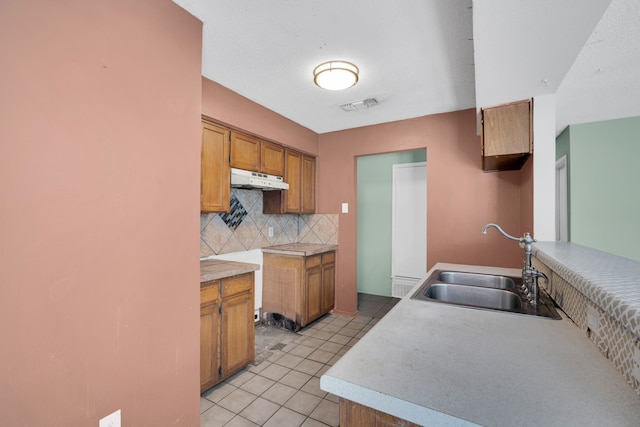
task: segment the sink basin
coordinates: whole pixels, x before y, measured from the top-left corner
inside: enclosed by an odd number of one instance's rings
[[[522,308],[522,303],[518,295],[504,290],[452,284],[441,283],[437,283],[428,287],[425,293],[427,297],[435,300],[444,301],[457,304],[494,309],[503,309],[510,310]]]
[[[537,305],[532,305],[521,289],[522,278],[518,276],[505,276],[468,272],[444,270],[434,270],[425,281],[410,298],[416,300],[454,305],[467,308],[507,312],[509,313],[529,315],[537,317],[553,319],[563,319],[557,311],[553,302],[543,288],[539,287],[539,300]]]
[[[503,276],[475,273],[460,272],[452,271],[441,271],[438,276],[438,280],[444,283],[448,283],[481,287],[500,289],[513,289],[516,283],[509,277]]]

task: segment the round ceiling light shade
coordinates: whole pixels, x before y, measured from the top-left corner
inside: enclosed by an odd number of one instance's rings
[[[342,90],[351,87],[357,83],[359,71],[357,66],[351,63],[343,61],[329,61],[319,65],[313,70],[315,84],[321,88],[331,90]]]

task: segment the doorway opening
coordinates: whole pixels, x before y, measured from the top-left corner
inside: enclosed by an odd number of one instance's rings
[[[367,294],[385,296],[392,296],[393,232],[393,165],[426,162],[426,149],[407,151],[357,157],[357,292]],[[426,188],[424,192],[425,201],[424,218],[422,222],[425,228],[425,232],[418,231],[410,235],[412,241],[424,246],[424,266],[426,270]],[[404,203],[405,209],[412,209],[411,203]],[[426,168],[424,174],[424,183],[426,187]]]

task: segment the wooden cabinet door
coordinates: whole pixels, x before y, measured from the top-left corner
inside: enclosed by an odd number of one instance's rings
[[[507,155],[531,152],[532,138],[532,119],[531,102],[529,100],[493,107],[483,109],[483,146],[484,156],[492,156]]]
[[[231,133],[231,167],[243,169],[258,172],[260,167],[260,140],[252,136],[239,133],[235,131]]]
[[[348,400],[343,398],[339,398],[339,426],[344,427],[377,426],[375,427],[419,427],[419,425],[377,410]]]
[[[253,319],[254,309],[253,292],[244,292],[229,298],[224,298],[222,304],[222,327],[221,336],[222,358],[222,375],[225,377],[247,365],[249,363],[253,361],[255,352],[254,343],[254,323]]]
[[[200,308],[200,372],[201,392],[215,385],[220,379],[220,373],[219,369],[220,365],[220,317],[219,310],[220,306],[219,291],[219,281],[214,283],[201,289],[200,294],[201,307]]]
[[[285,150],[283,146],[265,141],[261,141],[261,172],[268,174],[279,176],[284,176],[285,170]]]
[[[210,304],[205,306],[201,306],[200,315],[200,380],[201,384],[200,391],[203,392],[217,383],[219,379],[219,331],[220,325],[219,308],[218,304]]]
[[[328,312],[334,308],[335,294],[335,252],[331,252],[323,254],[322,273],[322,312],[323,314]]]
[[[302,162],[302,174],[301,195],[302,199],[301,206],[301,213],[315,213],[315,173],[316,159],[311,156],[303,155]]]
[[[305,325],[320,317],[323,314],[322,309],[322,267],[320,265],[306,269],[306,305],[303,319],[306,318],[304,322]]]
[[[229,130],[206,121],[203,121],[201,156],[201,212],[229,212],[230,208],[230,177],[229,154]]]
[[[284,213],[301,213],[301,203],[302,165],[302,153],[290,150],[286,150],[285,157],[285,180],[289,185],[289,189],[283,192],[284,194]]]
[[[263,193],[263,214],[290,213],[315,213],[315,173],[316,161],[315,157],[302,154],[301,152],[285,149],[285,168],[284,179],[289,185],[289,189],[281,191],[268,191]]]

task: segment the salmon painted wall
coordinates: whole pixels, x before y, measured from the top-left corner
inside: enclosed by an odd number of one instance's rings
[[[512,234],[520,234],[524,231],[521,223],[523,218],[521,194],[527,194],[531,181],[522,178],[524,171],[486,173],[481,170],[480,141],[476,133],[476,110],[465,110],[320,135],[317,198],[318,212],[340,212],[341,202],[349,203],[349,213],[340,215],[339,249],[336,270],[336,312],[355,315],[357,308],[356,272],[356,156],[427,148],[427,255],[429,268],[438,262],[486,265],[520,268],[523,256],[517,244],[501,237],[493,230],[486,236],[480,233],[486,223],[495,222]]]
[[[202,114],[216,120],[237,128],[274,141],[279,143],[314,155],[318,155],[318,135],[314,132],[260,105],[226,88],[215,82],[203,77],[202,82],[203,91],[202,98]]]
[[[98,426],[99,419],[121,408],[123,426],[199,425],[199,200],[202,24],[169,0],[50,1],[46,0],[5,0],[0,3],[0,94],[0,280],[2,292],[0,299],[0,407],[2,426]]]

